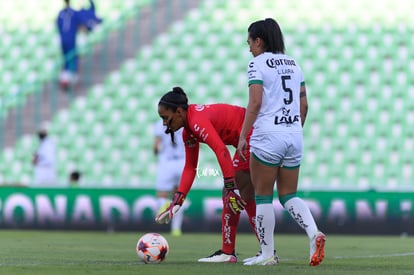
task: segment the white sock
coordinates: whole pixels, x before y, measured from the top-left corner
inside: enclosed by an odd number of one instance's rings
[[[182,225],[184,216],[184,210],[182,206],[177,213],[176,213],[171,221],[171,231],[178,230],[182,231],[181,230]]]
[[[316,224],[308,206],[303,200],[298,197],[294,197],[289,200],[285,203],[284,207],[298,224],[302,228],[305,230],[309,238],[311,240],[318,230]]]
[[[274,253],[274,237],[275,219],[275,215],[272,203],[266,203],[264,204],[256,204],[256,227],[260,242],[261,246],[262,256],[266,259],[272,257]]]

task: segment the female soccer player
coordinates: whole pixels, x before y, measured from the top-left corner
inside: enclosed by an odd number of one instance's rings
[[[203,105],[189,104],[185,92],[179,87],[174,87],[172,91],[165,94],[158,103],[158,112],[167,128],[166,132],[171,134],[171,140],[175,141],[174,132],[184,127],[182,136],[185,146],[186,159],[179,186],[169,207],[163,212],[157,216],[156,221],[160,223],[167,223],[175,214],[181,206],[193,183],[196,174],[199,152],[199,143],[206,143],[215,153],[224,177],[222,223],[222,248],[208,257],[199,259],[198,262],[238,262],[235,253],[235,245],[236,233],[241,211],[245,209],[248,215],[251,226],[255,229],[254,221],[256,209],[253,188],[250,178],[248,161],[241,160],[236,153],[232,159],[226,145],[232,145],[236,148],[245,113],[245,108],[226,104],[217,104]],[[247,133],[246,137],[247,143],[249,138]]]
[[[274,209],[272,205],[275,181],[280,202],[293,218],[306,232],[310,240],[310,265],[315,266],[320,264],[324,257],[325,235],[320,232],[306,203],[296,195],[298,183],[299,169],[302,157],[303,137],[302,128],[306,118],[308,106],[304,79],[301,69],[293,58],[285,54],[285,46],[282,32],[277,22],[272,18],[254,22],[249,26],[247,42],[253,57],[248,66],[249,100],[237,150],[242,159],[249,158],[246,154],[248,138],[253,127],[253,132],[250,138],[250,167],[252,182],[255,190],[256,210],[256,226],[261,246],[261,255],[250,260],[244,265],[275,265],[277,261],[273,259],[275,216]]]
[[[180,140],[176,141],[175,144],[172,143],[169,136],[165,132],[166,128],[161,121],[157,121],[154,125],[154,154],[158,157],[157,167],[156,188],[158,208],[160,214],[169,204],[169,199],[171,199],[177,189],[181,175],[184,166],[185,158],[184,143]],[[184,217],[184,207],[178,211],[171,223],[171,235],[176,236],[180,236],[182,233],[182,225]],[[182,133],[181,128],[178,133]]]

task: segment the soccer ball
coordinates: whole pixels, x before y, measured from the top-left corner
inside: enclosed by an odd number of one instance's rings
[[[146,263],[160,263],[165,260],[169,250],[169,246],[167,240],[161,235],[157,233],[147,233],[141,237],[138,241],[136,246],[136,250],[138,257]]]

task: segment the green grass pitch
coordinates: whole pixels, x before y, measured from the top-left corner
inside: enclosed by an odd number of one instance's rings
[[[240,262],[236,264],[224,264],[198,263],[197,259],[208,255],[220,248],[220,235],[216,233],[185,234],[180,237],[173,237],[167,233],[162,233],[168,240],[170,248],[166,261],[160,264],[144,264],[139,261],[135,252],[135,246],[138,239],[145,232],[131,233],[118,232],[114,233],[99,232],[0,230],[0,274],[149,274],[208,275],[223,274],[335,274],[376,274],[414,274],[414,237],[384,236],[371,236],[333,235],[327,234],[326,255],[324,262],[318,267],[308,267],[309,242],[305,234],[297,235],[275,234],[276,247],[281,260],[278,266],[242,266],[242,259],[254,255],[258,250],[258,244],[252,234],[239,234],[237,241],[237,254]]]

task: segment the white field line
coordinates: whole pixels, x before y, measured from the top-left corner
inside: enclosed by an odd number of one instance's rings
[[[325,256],[325,260],[328,259],[358,259],[375,258],[394,257],[399,257],[414,256],[414,251],[412,252],[397,253],[387,254],[365,255],[361,255],[343,256]],[[292,261],[301,260],[304,258],[298,258],[300,257],[296,258],[281,258],[280,261]]]
[[[406,253],[401,253],[383,254],[372,255],[356,256],[334,256],[331,258],[338,259],[346,259],[365,258],[373,258],[392,257],[396,257],[413,256],[414,254],[414,252],[404,252]]]
[[[414,256],[414,252],[406,252],[404,253],[380,254],[373,255],[347,256],[329,256],[324,259],[359,259],[374,258],[395,257],[399,257]],[[17,263],[11,262],[13,263],[0,263],[0,266],[30,266],[51,265],[56,265],[56,263],[48,262],[15,262]],[[81,263],[81,261],[72,262],[71,260],[67,262],[62,262],[58,263],[59,266],[66,265],[77,265]],[[281,258],[280,261],[282,262],[302,260],[305,259],[302,257],[300,258]],[[129,261],[121,263],[124,265],[133,265],[142,264],[144,263],[132,261],[128,262]],[[106,265],[113,265],[113,262],[107,262],[103,261],[99,264]],[[87,260],[86,263],[90,263]]]

